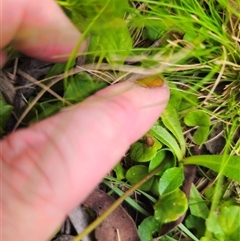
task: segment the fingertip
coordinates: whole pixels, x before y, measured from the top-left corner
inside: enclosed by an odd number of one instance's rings
[[[121,135],[123,131],[127,133],[129,142],[126,146],[137,140],[148,131],[164,110],[168,102],[170,95],[170,91],[168,85],[164,83],[161,87],[153,88],[146,88],[132,82],[123,82],[108,87],[98,92],[93,96],[85,100],[82,104],[87,106],[92,105],[92,107],[101,109],[104,111],[105,115],[110,117],[112,123],[120,123],[122,130],[116,135]]]
[[[85,50],[87,45],[85,40],[81,41],[81,44],[78,43],[81,39],[81,35],[79,31],[73,27],[73,28],[66,30],[68,31],[61,31],[55,33],[53,38],[53,34],[45,33],[45,35],[43,30],[39,36],[32,36],[26,42],[24,36],[23,38],[19,37],[13,44],[18,50],[27,55],[44,61],[51,62],[59,62],[66,61],[71,55],[74,51],[77,56]],[[76,45],[80,45],[78,49],[75,52]]]
[[[4,28],[3,37],[1,47],[3,47],[10,43],[18,50],[32,57],[51,62],[58,62],[67,60],[80,40],[81,34],[64,13],[54,0],[29,1],[23,0],[19,3],[17,3],[17,9],[12,8],[16,1],[12,0],[11,2],[4,1],[5,14],[3,16],[3,23],[11,23],[8,28]],[[86,44],[83,40],[77,52],[81,52],[85,50]]]

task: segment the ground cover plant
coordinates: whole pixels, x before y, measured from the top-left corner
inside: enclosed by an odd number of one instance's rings
[[[88,49],[82,56],[78,56],[73,52],[67,63],[51,65],[21,57],[25,62],[30,61],[35,68],[42,67],[38,74],[19,70],[18,75],[25,79],[23,87],[16,90],[17,102],[10,101],[11,95],[2,99],[0,103],[0,134],[4,134],[21,126],[27,126],[51,115],[68,106],[81,101],[98,90],[116,82],[134,80],[148,89],[160,85],[165,81],[171,88],[171,97],[169,103],[163,114],[147,134],[131,146],[130,150],[104,181],[104,189],[110,193],[116,193],[122,198],[106,212],[106,216],[129,195],[134,192],[126,202],[131,211],[138,229],[139,241],[158,240],[198,240],[205,241],[240,240],[240,186],[240,73],[240,2],[236,0],[211,0],[207,1],[187,0],[151,0],[140,1],[110,0],[106,1],[90,0],[86,2],[74,0],[59,0],[58,3],[69,17],[83,33],[83,37],[89,41]],[[12,62],[16,60],[16,53],[10,49],[13,55],[5,67],[6,71],[10,71]],[[80,240],[90,231],[88,230],[73,240]],[[17,120],[10,113],[14,110]],[[84,40],[80,38],[79,45]],[[27,99],[23,101],[21,96]]]

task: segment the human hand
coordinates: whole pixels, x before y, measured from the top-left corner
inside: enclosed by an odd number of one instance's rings
[[[13,133],[0,142],[1,180],[1,231],[0,237],[5,241],[20,240],[29,241],[44,241],[50,237],[72,209],[85,199],[104,176],[120,160],[131,144],[142,136],[151,126],[165,108],[169,95],[169,91],[166,85],[160,88],[148,89],[125,82],[106,88],[74,107],[64,111],[33,126]],[[69,54],[78,40],[80,35],[53,0],[32,1],[28,0],[2,0],[2,23],[1,48],[10,43],[26,54],[46,60],[52,60],[52,55]],[[2,62],[5,57],[2,52],[1,56]],[[82,45],[80,51],[84,51],[84,45]]]

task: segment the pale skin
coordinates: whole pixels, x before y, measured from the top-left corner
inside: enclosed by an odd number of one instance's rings
[[[86,101],[26,129],[19,130],[8,136],[0,142],[1,179],[1,210],[0,239],[6,241],[16,240],[21,241],[42,241],[49,240],[71,210],[85,199],[103,178],[116,164],[126,152],[131,144],[147,132],[160,115],[166,106],[169,96],[169,88],[165,85],[159,88],[149,89],[125,82],[107,88],[90,97]],[[2,50],[8,43],[26,54],[46,61],[63,61],[55,56],[70,54],[79,39],[80,34],[63,13],[53,0],[1,0],[1,39],[0,46]],[[5,61],[6,53],[1,51],[0,58],[1,64]],[[84,51],[85,47],[84,42],[78,51]],[[103,96],[108,98],[99,98]]]

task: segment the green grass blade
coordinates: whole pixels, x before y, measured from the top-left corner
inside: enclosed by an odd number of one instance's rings
[[[198,156],[192,156],[187,158],[183,160],[183,164],[185,165],[189,164],[193,164],[207,167],[219,173],[237,181],[240,182],[240,156],[233,156],[225,155],[227,156],[221,155],[200,155]]]
[[[193,240],[195,241],[199,241],[199,239],[194,236],[182,223],[177,226],[185,233]]]

